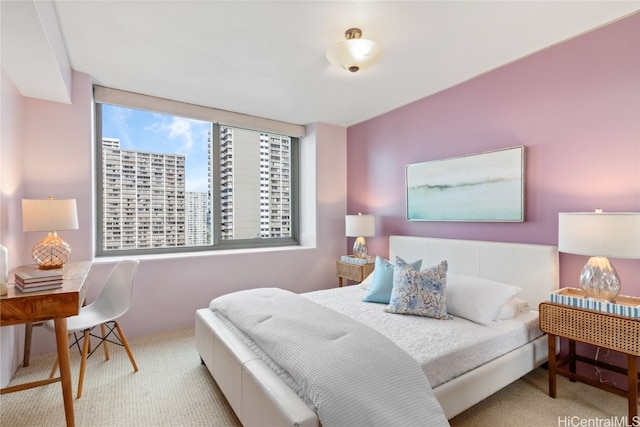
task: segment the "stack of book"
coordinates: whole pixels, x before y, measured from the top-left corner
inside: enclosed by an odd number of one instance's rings
[[[17,289],[23,292],[33,292],[59,288],[62,288],[62,277],[61,270],[42,270],[34,269],[32,270],[16,272],[15,275],[15,285]]]

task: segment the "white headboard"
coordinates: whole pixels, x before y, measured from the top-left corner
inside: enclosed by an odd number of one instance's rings
[[[423,268],[439,263],[443,260],[448,260],[448,273],[473,276],[511,284],[523,288],[518,296],[528,302],[531,307],[537,309],[539,303],[548,299],[549,292],[559,289],[559,264],[557,247],[533,244],[511,243],[404,236],[390,236],[389,247],[389,258],[392,262],[397,255],[409,263],[422,258]]]

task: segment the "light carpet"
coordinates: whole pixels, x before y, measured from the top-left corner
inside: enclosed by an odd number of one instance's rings
[[[74,402],[76,426],[205,426],[236,427],[241,425],[201,361],[195,348],[194,329],[191,327],[129,339],[139,370],[135,374],[123,348],[110,345],[110,361],[105,361],[101,350],[89,358],[84,383],[83,397]],[[547,393],[547,371],[539,368],[449,421],[453,427],[501,427],[524,426],[538,427],[584,425],[623,425],[610,423],[626,417],[627,405],[624,398],[578,383],[572,383],[563,377],[558,377],[558,397],[552,400]],[[65,421],[59,382],[47,386],[0,396],[0,426],[65,426]],[[46,378],[55,359],[54,353],[33,356],[28,367],[19,369],[10,385]],[[71,359],[75,397],[80,360],[79,353],[72,351]]]

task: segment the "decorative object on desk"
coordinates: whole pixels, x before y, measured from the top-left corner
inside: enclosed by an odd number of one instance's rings
[[[8,291],[8,252],[5,246],[0,245],[0,296],[7,295]]]
[[[559,213],[558,244],[558,251],[566,253],[589,256],[591,257],[582,269],[579,282],[580,286],[589,297],[604,301],[614,302],[620,291],[621,285],[619,276],[608,258],[640,259],[640,212],[609,212],[605,213],[598,209],[594,212]]]
[[[345,35],[346,41],[334,45],[327,49],[326,56],[329,62],[337,66],[353,73],[370,66],[378,60],[381,55],[382,51],[380,47],[376,42],[362,38],[362,30],[358,28],[351,28],[345,31]]]
[[[32,292],[36,292],[54,289],[62,288],[62,280],[57,282],[50,282],[43,284],[38,283],[38,284],[24,286],[17,282],[15,284],[16,289],[24,293]]]
[[[35,269],[24,269],[15,273],[15,285],[17,289],[23,292],[32,292],[59,288],[62,287],[62,270],[41,270],[33,268]]]
[[[15,273],[15,285],[17,289],[23,292],[33,292],[58,288],[62,287],[62,270],[41,270],[34,268],[23,267],[22,270]]]
[[[36,244],[32,250],[32,257],[40,269],[51,269],[60,268],[70,260],[71,248],[69,244],[57,235],[57,231],[64,230],[78,229],[78,223],[76,203],[76,199],[56,200],[50,197],[45,200],[22,199],[23,232],[48,231],[49,235]]]
[[[430,161],[406,166],[406,214],[408,220],[418,221],[521,222],[525,221],[525,146],[518,146],[459,157]]]
[[[56,280],[62,280],[62,269],[56,270],[41,270],[37,268],[29,266],[22,266],[19,271],[15,272],[15,279],[23,283],[30,283],[47,281]]]
[[[368,237],[375,236],[375,217],[372,215],[363,215],[359,212],[358,215],[346,215],[345,220],[346,236],[351,237],[356,237],[353,248],[353,255],[357,258],[367,258],[368,251],[364,237]]]

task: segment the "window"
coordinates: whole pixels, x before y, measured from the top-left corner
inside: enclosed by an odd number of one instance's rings
[[[202,111],[214,115],[216,111],[202,107],[194,117],[175,113],[175,107],[194,108],[168,100],[170,108],[156,108],[158,103],[155,98],[102,88],[109,94],[125,94],[134,101],[128,104],[120,99],[112,103],[96,87],[96,132],[97,196],[96,247],[98,256],[181,252],[220,249],[277,246],[297,244],[298,226],[297,204],[298,196],[298,137],[219,123],[210,119],[202,120]],[[142,108],[151,99],[154,109]]]

